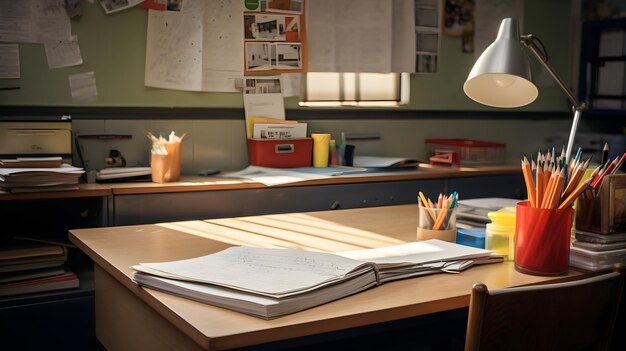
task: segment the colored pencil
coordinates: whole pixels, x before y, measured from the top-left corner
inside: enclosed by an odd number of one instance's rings
[[[522,162],[522,168],[523,174],[525,181],[527,190],[528,198],[532,207],[536,207],[536,198],[534,182],[532,176],[531,166],[526,156],[524,156]]]

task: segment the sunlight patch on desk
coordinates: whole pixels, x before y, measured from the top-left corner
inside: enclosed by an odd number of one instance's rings
[[[229,185],[245,183],[257,183],[255,182],[250,180],[240,179],[225,179],[223,180],[191,181],[183,181],[176,184],[176,185],[185,186],[211,185]]]
[[[160,223],[155,225],[181,232],[232,245],[267,247],[290,247],[297,248],[293,244],[283,241],[256,235],[252,233],[244,231],[234,231],[230,228],[225,227],[211,223],[196,220],[192,221],[165,223]]]
[[[292,229],[285,229],[273,227],[262,224],[252,223],[247,221],[243,218],[234,218],[230,219],[227,218],[223,219],[214,219],[209,222],[218,224],[229,228],[244,231],[265,237],[278,239],[293,243],[295,245],[301,245],[297,248],[319,251],[341,251],[362,248],[357,242],[351,244],[331,238],[325,238],[310,234],[297,232]]]
[[[361,248],[369,248],[393,245],[403,243],[403,241],[391,238],[369,231],[361,230],[343,225],[338,223],[322,220],[306,215],[300,218],[289,215],[272,215],[261,217],[248,217],[240,218],[240,220],[255,225],[301,233],[313,237],[345,243],[349,245],[355,245]]]
[[[191,221],[156,224],[159,226],[185,233],[233,245],[239,245],[265,247],[281,247],[328,252],[343,251],[366,248],[381,247],[403,243],[403,241],[372,232],[353,228],[330,221],[322,220],[308,215],[277,215],[273,216],[250,218],[246,217],[227,219],[216,219],[204,221]]]

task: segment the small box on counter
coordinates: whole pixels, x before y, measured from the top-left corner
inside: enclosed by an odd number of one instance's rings
[[[577,208],[575,212],[577,229],[603,234],[626,233],[626,174],[613,174],[605,178],[596,196],[588,198],[584,196],[577,199]]]
[[[267,167],[282,168],[286,168],[307,167],[311,166],[313,141],[312,138],[276,139],[264,139],[248,138],[247,141],[249,161],[251,165]]]
[[[506,144],[494,142],[486,141],[462,139],[427,139],[425,142],[428,155],[430,156],[435,155],[435,151],[443,152],[444,150],[457,151],[461,166],[465,166],[469,167],[474,166],[505,164],[505,156]]]

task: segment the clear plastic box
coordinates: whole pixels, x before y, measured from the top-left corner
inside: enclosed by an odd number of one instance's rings
[[[427,139],[425,142],[428,155],[431,156],[435,154],[435,150],[452,150],[458,152],[460,157],[461,165],[466,166],[492,165],[505,164],[506,143],[501,143],[477,140],[461,139]]]

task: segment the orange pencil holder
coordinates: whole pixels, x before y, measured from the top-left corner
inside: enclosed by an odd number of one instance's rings
[[[161,183],[177,181],[180,177],[181,159],[181,143],[166,143],[165,147],[168,153],[167,155],[160,155],[151,153],[151,168],[152,182]]]
[[[572,208],[556,209],[533,208],[527,201],[518,203],[516,208],[515,251],[515,269],[523,273],[537,275],[560,275],[567,272],[569,265],[571,228],[572,224]]]

